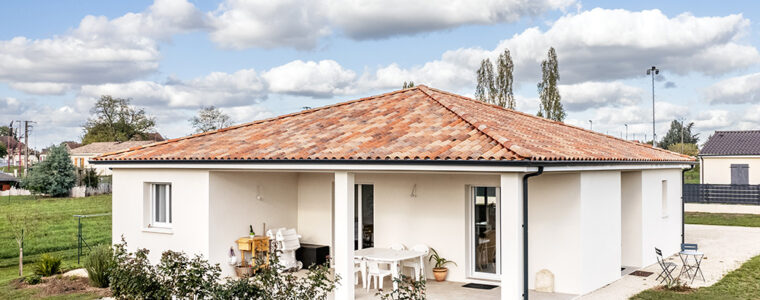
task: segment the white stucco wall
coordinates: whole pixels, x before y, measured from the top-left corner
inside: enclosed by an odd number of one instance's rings
[[[709,184],[731,184],[731,164],[749,164],[748,176],[749,184],[760,184],[760,157],[749,157],[745,158],[739,157],[716,157],[704,156],[701,161],[702,183]]]
[[[163,251],[167,250],[184,251],[189,254],[201,254],[208,258],[209,250],[209,220],[208,216],[209,206],[209,172],[205,170],[158,170],[136,169],[114,169],[112,211],[112,239],[114,243],[119,243],[123,234],[131,251],[140,248],[146,248],[150,250],[149,258],[153,262],[158,262]],[[146,226],[149,222],[146,215],[149,208],[146,198],[148,194],[146,183],[172,183],[172,197],[173,209],[172,213],[173,227],[168,233],[153,232]]]
[[[258,236],[264,234],[264,222],[267,229],[284,227],[291,228],[297,228],[298,205],[298,173],[250,172],[210,172],[210,201],[208,213],[210,234],[208,239],[209,259],[210,263],[219,263],[222,268],[222,276],[234,276],[234,268],[227,263],[229,248],[233,247],[239,259],[239,252],[234,241],[249,234],[249,224]]]
[[[580,218],[581,207],[580,198],[580,173],[547,174],[530,179],[529,187],[529,287],[533,289],[536,273],[545,268],[554,274],[555,290],[560,292],[573,293],[579,292],[581,263]]]
[[[332,232],[333,220],[332,216],[333,200],[333,189],[334,173],[301,173],[298,178],[298,208],[297,212],[298,233],[302,236],[301,243],[307,243],[325,245],[329,245],[332,255]]]
[[[580,178],[581,220],[580,232],[581,238],[581,278],[580,293],[586,293],[592,291],[620,278],[621,256],[621,180],[619,171],[596,171],[592,172],[581,172]]]
[[[642,239],[642,249],[643,265],[648,265],[656,263],[654,247],[660,248],[666,257],[680,251],[681,233],[681,169],[670,169],[668,170],[648,170],[642,171],[642,214],[644,227]],[[662,180],[667,180],[667,208],[664,215],[662,208]]]
[[[622,172],[621,177],[622,200],[621,198],[622,234],[622,265],[629,267],[644,267],[642,241],[643,235],[642,198],[641,171]]]

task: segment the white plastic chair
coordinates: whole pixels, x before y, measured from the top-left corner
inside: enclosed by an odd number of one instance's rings
[[[393,250],[405,250],[407,249],[406,246],[400,243],[394,243],[390,245],[389,248]]]
[[[354,259],[354,266],[355,284],[359,284],[359,275],[361,272],[362,278],[362,287],[365,288],[367,287],[367,274],[365,266],[362,260],[360,259]]]
[[[425,265],[420,265],[420,259],[418,258],[407,260],[402,262],[402,268],[414,268],[414,280],[420,280],[420,276],[424,276]],[[422,244],[417,244],[410,249],[413,251],[420,252],[424,253],[423,257],[427,256],[429,252],[429,246]]]
[[[379,262],[371,260],[368,260],[367,263],[368,268],[367,277],[367,282],[368,282],[366,287],[367,291],[371,288],[372,281],[373,277],[375,281],[375,289],[383,289],[383,282],[385,277],[389,277],[392,275],[390,270],[380,269],[379,266]]]

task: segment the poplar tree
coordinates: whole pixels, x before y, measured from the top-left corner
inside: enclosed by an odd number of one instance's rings
[[[538,116],[553,120],[562,122],[566,118],[566,113],[561,103],[561,97],[559,92],[557,82],[561,79],[558,70],[558,61],[555,49],[551,47],[548,52],[547,59],[541,62],[542,76],[542,81],[537,84],[540,101]]]
[[[493,103],[497,93],[495,88],[494,81],[493,67],[490,59],[486,58],[481,61],[481,65],[477,72],[477,84],[475,92],[475,98],[481,101],[488,103]]]
[[[497,62],[497,74],[495,80],[496,98],[494,102],[499,106],[511,109],[515,109],[516,106],[512,88],[513,84],[513,73],[514,65],[509,50],[505,49],[503,53],[499,55]]]

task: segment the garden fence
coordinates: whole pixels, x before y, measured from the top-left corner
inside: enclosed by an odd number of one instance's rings
[[[721,184],[684,184],[683,196],[686,203],[705,203],[728,204],[760,205],[760,185],[743,185]]]

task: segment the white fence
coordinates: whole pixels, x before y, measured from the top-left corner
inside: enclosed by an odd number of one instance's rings
[[[77,186],[73,188],[70,192],[70,197],[78,198],[95,195],[106,194],[111,193],[111,183],[100,183],[98,187],[94,188],[82,186]]]

